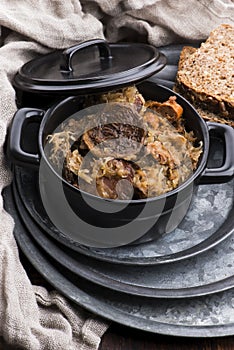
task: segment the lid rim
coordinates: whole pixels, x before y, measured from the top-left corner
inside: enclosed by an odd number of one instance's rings
[[[86,76],[88,78],[60,80],[57,79],[53,80],[41,79],[34,78],[26,74],[33,66],[30,66],[30,64],[37,62],[37,57],[23,65],[13,79],[13,86],[19,90],[34,93],[55,95],[73,95],[86,94],[117,89],[128,85],[135,84],[155,74],[165,66],[167,61],[166,56],[157,49],[157,48],[147,44],[142,43],[118,43],[116,44],[110,44],[110,47],[114,45],[122,50],[126,47],[130,49],[132,45],[136,48],[138,46],[141,48],[147,48],[146,53],[147,60],[141,64],[132,68],[115,73],[111,73],[104,75],[100,75],[96,77],[92,77]],[[55,52],[41,56],[44,63],[44,58],[57,52]],[[123,59],[120,67],[124,69]],[[134,58],[135,57],[129,56],[133,62]],[[61,54],[61,49],[57,51]],[[53,58],[57,56],[49,56]],[[125,67],[129,67],[128,63]],[[150,60],[149,57],[149,52],[150,54]]]
[[[104,84],[103,81],[98,85],[94,86],[85,84],[84,86],[75,87],[70,85],[62,86],[51,86],[50,90],[48,85],[44,86],[40,85],[40,86],[33,85],[26,83],[24,84],[23,89],[20,85],[21,90],[32,93],[56,95],[78,95],[91,94],[98,93],[104,91],[109,91],[119,89],[119,88],[139,83],[147,79],[156,73],[154,71],[140,77],[135,78],[130,81],[127,78],[125,81],[121,80],[117,82],[110,84]],[[15,81],[14,85],[17,89],[19,86]],[[165,66],[163,64],[162,68]]]

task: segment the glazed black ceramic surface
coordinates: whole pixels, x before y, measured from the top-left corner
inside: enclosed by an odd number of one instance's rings
[[[40,56],[35,59],[28,62],[21,68],[14,78],[13,83],[16,90],[16,100],[19,107],[29,106],[47,108],[57,101],[62,99],[66,96],[76,95],[93,94],[120,88],[130,83],[137,83],[147,78],[161,70],[166,65],[166,57],[155,47],[147,44],[139,43],[121,43],[113,44],[101,39],[93,39],[76,45],[62,51],[58,50],[49,54]]]
[[[220,169],[206,169],[208,158],[210,141],[209,128],[215,130],[223,136],[231,150],[234,143],[234,131],[230,127],[213,123],[207,125],[187,101],[169,89],[150,82],[144,82],[137,86],[145,98],[161,101],[165,101],[172,95],[176,95],[178,103],[182,105],[186,122],[186,129],[194,132],[195,138],[203,143],[203,152],[200,158],[197,169],[191,177],[176,189],[160,196],[143,200],[122,201],[118,200],[107,200],[79,190],[71,185],[55,172],[45,154],[44,147],[48,135],[53,133],[56,128],[68,117],[76,113],[80,106],[80,97],[71,97],[59,103],[45,112],[41,110],[31,109],[22,109],[17,112],[13,121],[10,138],[9,154],[13,162],[23,165],[38,165],[42,161],[44,179],[41,180],[40,190],[45,194],[47,208],[52,208],[52,215],[59,217],[60,222],[56,223],[62,231],[66,230],[66,234],[70,235],[72,239],[77,240],[72,233],[72,224],[65,222],[67,215],[63,216],[64,208],[59,204],[64,202],[63,195],[58,189],[62,182],[66,199],[74,212],[81,219],[94,227],[107,228],[114,228],[119,227],[135,221],[140,232],[136,240],[134,231],[126,243],[124,236],[123,242],[119,237],[104,234],[97,237],[97,241],[86,237],[85,242],[88,246],[105,247],[112,247],[134,242],[139,243],[154,239],[163,233],[171,231],[176,228],[183,218],[188,209],[194,189],[200,179],[207,182],[226,181],[233,175],[234,156],[226,146],[225,163]],[[22,150],[20,143],[23,124],[39,118],[40,125],[38,136],[39,154],[31,154]],[[141,234],[146,225],[151,228],[145,234]],[[102,208],[112,208],[110,215]],[[126,201],[126,207],[121,211],[122,206]],[[66,229],[69,225],[69,233]],[[144,215],[140,216],[143,211]]]

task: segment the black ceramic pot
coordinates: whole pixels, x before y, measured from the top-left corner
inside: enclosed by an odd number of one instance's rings
[[[163,233],[171,231],[176,228],[183,218],[188,210],[192,195],[198,184],[203,182],[207,183],[224,182],[230,179],[234,172],[234,158],[233,154],[234,144],[234,131],[231,127],[215,123],[205,123],[192,106],[183,98],[169,89],[151,82],[139,83],[138,88],[145,98],[160,101],[165,101],[172,95],[176,95],[178,103],[185,109],[183,114],[186,122],[186,130],[193,131],[198,141],[203,141],[203,151],[196,170],[190,178],[175,190],[153,198],[126,201],[118,200],[107,200],[82,191],[74,187],[63,179],[52,167],[44,151],[47,135],[51,134],[66,118],[72,115],[77,111],[80,101],[80,96],[70,97],[58,103],[46,111],[38,109],[22,108],[16,112],[11,128],[9,140],[9,156],[13,163],[23,166],[33,166],[39,169],[39,186],[44,205],[50,217],[56,226],[66,235],[72,239],[88,246],[104,247],[111,247],[134,243],[139,243],[154,239]],[[210,144],[210,130],[215,131],[225,142],[225,149],[223,167],[208,169],[207,166]],[[26,138],[25,131],[28,124],[35,120],[40,124],[38,136],[34,143],[38,143],[39,151],[36,155],[22,149],[21,141],[23,132]],[[78,230],[82,235],[77,235]],[[95,229],[89,230],[90,226]]]

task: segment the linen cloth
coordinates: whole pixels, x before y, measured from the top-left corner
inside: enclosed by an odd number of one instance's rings
[[[85,40],[96,38],[105,38],[110,41],[114,42],[123,40],[147,42],[156,46],[174,43],[190,42],[205,39],[211,30],[221,23],[227,23],[234,24],[234,5],[232,0],[183,0],[179,1],[167,0],[107,0],[65,0],[0,0],[0,24],[2,31],[0,53],[0,191],[11,182],[12,176],[3,153],[3,146],[9,124],[16,110],[14,89],[11,84],[12,78],[19,68],[26,62],[40,54],[46,53],[57,48],[65,48]],[[33,286],[28,278],[20,261],[16,244],[13,234],[14,221],[4,210],[2,197],[0,197],[0,334],[8,344],[21,349],[40,350],[60,349],[67,350],[80,349],[78,350],[97,349],[103,334],[108,327],[109,322],[89,313],[80,307],[74,306],[56,291],[49,292],[41,286]]]

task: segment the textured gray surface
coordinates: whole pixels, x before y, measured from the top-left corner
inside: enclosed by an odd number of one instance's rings
[[[159,322],[186,325],[192,325],[196,326],[233,323],[234,321],[234,290],[230,291],[210,296],[187,300],[162,300],[156,302],[151,300],[144,299],[144,303],[139,303],[139,300],[127,297],[126,299],[119,302],[119,298],[111,299],[106,302],[114,307],[118,306],[127,313],[133,314],[136,317]]]
[[[45,256],[33,243],[28,235],[22,228],[18,222],[16,226],[15,235],[21,248],[39,272],[55,287],[71,300],[93,312],[110,319],[125,325],[152,332],[170,335],[186,336],[211,337],[229,335],[234,334],[234,289],[211,296],[183,300],[152,299],[125,295],[117,293],[111,293],[106,289],[83,283],[76,277],[72,279],[59,265],[53,264],[47,260]]]
[[[165,256],[163,255],[173,254],[190,248],[210,237],[224,223],[233,203],[234,183],[233,180],[228,183],[211,185],[200,185],[197,192],[193,197],[191,206],[186,216],[177,229],[172,232],[165,235],[153,242],[136,246],[115,248],[116,249],[91,249],[100,255],[122,258],[149,257]]]
[[[172,232],[164,235],[160,239],[143,244],[110,249],[94,249],[83,247],[69,241],[52,225],[43,208],[40,199],[36,185],[37,181],[37,177],[35,173],[23,169],[17,168],[15,173],[15,177],[19,193],[29,213],[49,235],[66,245],[70,248],[81,253],[112,262],[127,262],[131,264],[154,264],[161,263],[165,261],[173,261],[182,259],[189,256],[197,254],[204,250],[209,249],[211,244],[216,244],[222,237],[222,233],[213,241],[212,237],[225,221],[232,206],[234,188],[234,184],[233,180],[227,183],[212,185],[200,185],[193,197],[190,209],[178,228]],[[196,246],[201,243],[203,246]]]
[[[124,311],[126,315],[134,315],[135,318],[139,320],[144,320],[146,325],[150,321],[168,324],[168,331],[171,325],[182,326],[188,327],[187,330],[183,329],[184,335],[190,335],[190,327],[197,327],[197,329],[209,326],[214,326],[233,325],[234,321],[234,290],[230,290],[225,292],[209,296],[192,299],[180,300],[156,300],[133,298],[127,297],[120,299],[119,297],[109,298],[106,303],[117,310]],[[211,328],[207,333],[214,333]]]
[[[14,205],[10,197],[5,196],[5,202],[7,209],[14,217],[16,223],[15,230],[15,236],[20,247],[38,271],[56,288],[60,291],[72,301],[99,315],[128,326],[147,331],[169,335],[205,337],[210,337],[230,335],[234,335],[234,289],[217,294],[189,299],[156,299],[125,295],[121,293],[111,292],[104,288],[80,281],[78,277],[67,273],[61,266],[47,259],[43,251],[36,246],[23,226],[15,210]]]
[[[14,186],[14,192],[16,204],[20,211],[20,215],[29,231],[39,245],[51,256],[58,262],[77,275],[95,283],[116,290],[131,294],[155,297],[172,298],[178,298],[205,295],[232,288],[234,284],[234,233],[221,243],[208,251],[189,259],[187,259],[169,264],[163,264],[148,266],[124,266],[117,264],[110,264],[99,261],[89,259],[69,249],[57,246],[55,241],[51,241],[50,237],[36,226],[32,219],[29,215],[19,197],[16,187]],[[234,224],[232,215],[234,211],[232,206],[233,184],[233,180],[228,183],[217,186],[201,186],[195,198],[191,210],[188,214],[189,218],[193,209],[195,213],[187,222],[194,222],[194,227],[206,211],[207,207],[210,212],[208,220],[212,222],[212,209],[215,208],[216,218],[224,218],[229,217],[229,226],[226,219],[219,230],[224,232],[232,232]],[[208,197],[203,197],[205,188],[207,189]],[[218,217],[218,209],[220,214]],[[224,210],[224,203],[226,206]]]
[[[128,266],[121,269],[117,266],[111,265],[96,265],[94,269],[106,276],[110,276],[114,279],[125,283],[156,288],[167,288],[171,289],[182,288],[189,288],[206,284],[214,283],[234,275],[234,235],[232,235],[221,243],[210,250],[192,258],[170,264],[164,264],[159,266],[135,267]],[[233,204],[234,183],[232,179],[229,183],[212,186],[210,185],[204,186],[200,186],[197,195],[194,199],[192,206],[181,226],[171,233],[166,235],[158,241],[153,252],[159,250],[165,253],[172,252],[188,247],[188,245],[195,242],[198,243],[212,232],[221,226]],[[150,254],[151,250],[142,250],[142,254]]]
[[[114,266],[104,266],[100,264],[93,265],[93,271],[109,278],[120,282],[123,284],[128,284],[136,286],[140,286],[145,288],[168,289],[175,289],[190,288],[212,284],[234,276],[234,235],[233,235],[219,245],[209,251],[198,256],[168,265],[166,264],[156,266],[138,267],[131,267],[129,266],[122,268]],[[214,290],[222,287],[221,283],[219,286],[213,287]],[[234,286],[234,279],[231,284]],[[196,293],[200,293],[198,289]]]

